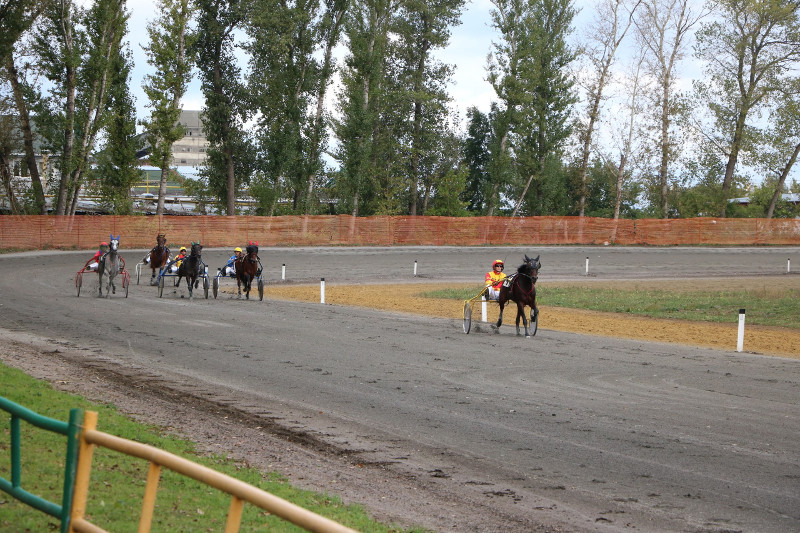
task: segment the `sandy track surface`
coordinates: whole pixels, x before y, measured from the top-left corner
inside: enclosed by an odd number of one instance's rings
[[[737,347],[738,324],[719,324],[678,320],[664,320],[618,314],[551,307],[541,304],[539,328],[567,332],[673,343],[730,350]],[[432,290],[431,283],[419,284],[377,285],[325,285],[325,303],[340,305],[363,307],[444,318],[462,319],[462,302],[427,297],[423,294]],[[800,358],[800,331],[792,329],[746,325],[744,347],[746,352]],[[768,286],[771,291],[800,290],[800,276],[782,276],[743,281],[739,279],[704,279],[682,280],[675,290],[686,291],[712,288],[716,290],[750,289],[755,290]],[[271,285],[265,288],[265,297],[312,302],[320,301],[321,291],[320,284],[300,286]],[[662,289],[664,282],[621,281],[569,283],[569,284],[613,288]],[[475,332],[488,331],[497,319],[499,307],[494,303],[487,303],[487,324],[481,324],[481,303],[476,301],[473,312],[473,327]],[[513,305],[504,314],[504,330],[513,331],[516,309]],[[473,284],[453,285],[453,287],[476,288],[476,294],[481,288]],[[552,285],[567,285],[563,282]]]

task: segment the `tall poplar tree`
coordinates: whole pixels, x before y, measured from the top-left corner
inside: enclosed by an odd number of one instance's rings
[[[133,99],[129,87],[131,64],[130,50],[126,49],[113,58],[109,95],[108,114],[105,127],[106,146],[96,155],[96,167],[89,171],[98,187],[103,202],[111,214],[126,215],[133,214],[132,201],[130,197],[130,189],[142,175],[136,155],[141,143],[136,132],[136,112]]]
[[[654,90],[647,95],[650,102],[652,130],[655,131],[655,143],[658,162],[656,172],[659,212],[662,218],[669,218],[670,213],[669,198],[669,189],[671,169],[680,151],[680,141],[683,137],[675,131],[676,118],[681,114],[680,96],[677,91],[678,75],[678,67],[685,56],[691,29],[707,14],[693,9],[691,0],[644,0],[637,16],[638,43],[645,52],[647,72],[655,81]]]
[[[446,105],[449,100],[445,87],[452,73],[452,67],[434,59],[434,52],[447,46],[453,26],[459,23],[465,0],[404,0],[401,4],[393,25],[397,38],[391,48],[396,66],[395,93],[400,99],[398,111],[404,115],[397,122],[404,125],[407,140],[399,139],[404,145],[407,161],[404,166],[407,177],[408,203],[408,215],[417,215],[421,205],[419,196],[422,185],[429,173],[425,171],[425,159],[435,152],[445,133],[440,126],[447,122],[447,110]]]
[[[504,153],[513,153],[515,167],[519,180],[513,193],[517,200],[512,216],[518,213],[537,214],[563,211],[566,207],[566,177],[560,164],[564,145],[571,132],[570,113],[577,98],[573,90],[574,82],[569,69],[577,54],[567,43],[575,11],[569,0],[493,0],[493,25],[500,32],[501,42],[495,44],[489,65],[489,79],[502,103],[502,121],[504,133],[501,144]]]
[[[126,30],[125,0],[98,0],[86,10],[76,7],[72,0],[55,0],[53,7],[49,10],[37,35],[36,48],[44,74],[53,85],[49,95],[38,103],[36,123],[57,158],[60,169],[55,215],[74,214],[85,175],[89,167],[89,157],[94,149],[97,136],[105,124],[109,86],[113,68],[113,60],[119,52],[122,39]]]
[[[327,142],[324,103],[334,70],[333,50],[340,40],[342,24],[349,0],[297,0],[290,2],[271,0],[254,0],[253,14],[247,27],[250,38],[248,48],[251,54],[249,85],[254,107],[258,112],[257,140],[261,157],[260,166],[272,189],[284,187],[292,202],[292,211],[310,213],[314,207],[313,191],[320,180],[323,168],[322,153]]]
[[[143,87],[149,99],[147,107],[151,109],[150,119],[144,122],[147,140],[150,146],[150,162],[161,169],[156,215],[162,215],[164,211],[167,181],[173,159],[172,152],[172,145],[184,135],[183,126],[178,123],[181,110],[180,102],[186,91],[191,77],[192,58],[190,52],[193,38],[190,34],[189,27],[192,13],[188,0],[159,0],[157,4],[158,14],[157,18],[147,26],[149,43],[144,49],[147,55],[148,62],[154,73],[146,75]]]
[[[339,146],[335,156],[342,166],[335,181],[341,205],[354,216],[374,214],[376,210],[373,200],[377,188],[376,177],[386,175],[389,161],[380,158],[381,148],[392,133],[390,129],[381,125],[379,120],[385,103],[385,83],[386,57],[391,19],[397,6],[396,0],[354,0],[345,21],[348,50],[342,70],[342,88],[338,96],[337,105],[341,119],[334,121],[334,129],[339,141]]]
[[[249,182],[252,165],[251,145],[243,127],[249,115],[250,103],[241,79],[241,71],[235,53],[235,31],[241,30],[248,16],[249,0],[194,0],[197,11],[197,39],[195,43],[196,60],[200,75],[202,89],[205,99],[205,107],[202,113],[205,134],[209,142],[206,165],[202,172],[212,192],[224,202],[224,209],[228,215],[236,215],[236,198],[240,185]]]
[[[721,190],[720,216],[725,217],[739,156],[752,140],[755,129],[752,119],[768,102],[769,97],[781,92],[800,61],[800,3],[796,0],[761,1],[757,0],[720,0],[717,4],[717,20],[703,25],[697,35],[695,53],[705,64],[706,81],[695,82],[696,92],[707,105],[714,121],[713,131],[707,134],[726,161]]]

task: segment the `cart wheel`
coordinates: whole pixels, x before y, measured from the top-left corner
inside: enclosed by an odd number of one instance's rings
[[[465,334],[469,334],[471,327],[471,318],[472,308],[470,302],[465,302],[464,306],[463,315],[463,329]]]
[[[538,314],[539,316],[538,310],[531,310],[530,323],[531,332],[531,336],[535,336],[538,329]]]
[[[259,279],[257,284],[259,296],[259,300],[262,301],[263,299],[264,287],[263,280]]]
[[[207,276],[203,278],[203,286],[205,298],[208,299],[209,291],[209,281]]]
[[[75,278],[75,283],[77,291],[77,297],[81,296],[80,295],[82,283],[82,274],[78,273]]]
[[[214,298],[216,299],[218,294],[219,282],[219,278],[215,277],[212,282],[212,290]]]
[[[161,298],[163,294],[164,284],[165,286],[165,280],[164,276],[160,276],[159,278],[158,287],[158,292],[159,298]]]

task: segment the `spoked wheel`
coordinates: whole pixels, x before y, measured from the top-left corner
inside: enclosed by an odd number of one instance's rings
[[[263,280],[259,279],[257,285],[259,297],[259,301],[263,301],[264,287]]]
[[[219,285],[219,281],[218,277],[215,277],[212,282],[212,290],[214,298],[216,299],[218,294]]]
[[[81,296],[80,295],[82,284],[82,274],[78,273],[75,278],[75,282],[77,293],[77,297]]]
[[[472,307],[470,302],[465,302],[463,312],[463,329],[465,334],[469,334],[471,327],[471,321]]]
[[[165,279],[164,276],[159,276],[158,283],[158,294],[160,299],[163,295],[163,292],[165,283]]]
[[[209,281],[207,276],[203,278],[203,283],[204,295],[207,300],[209,296]]]
[[[530,321],[530,330],[531,336],[535,336],[538,329],[538,314],[539,316],[538,310],[531,310]]]

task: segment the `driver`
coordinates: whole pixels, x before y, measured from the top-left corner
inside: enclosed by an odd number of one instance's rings
[[[182,246],[179,251],[178,255],[167,265],[170,269],[172,273],[177,273],[178,270],[182,262],[182,260],[186,258],[187,254],[187,250],[185,246]]]
[[[233,249],[233,255],[229,259],[226,265],[222,268],[223,275],[228,276],[235,277],[236,273],[234,263],[242,257],[242,250],[239,246]]]
[[[108,242],[101,242],[98,250],[91,259],[87,261],[83,268],[83,270],[97,271],[98,265],[100,260],[104,254],[108,252]]]
[[[504,262],[500,259],[498,259],[493,262],[491,271],[486,273],[485,277],[487,296],[487,300],[495,300],[499,299],[499,293],[503,282],[507,277],[504,273]]]

